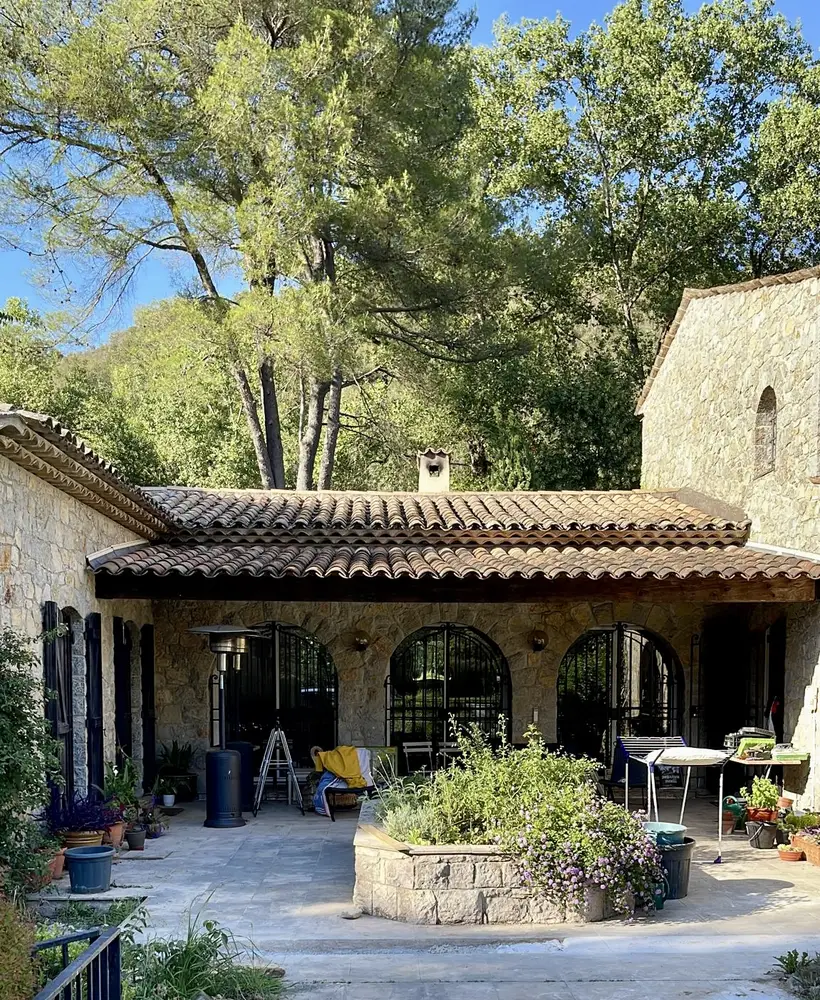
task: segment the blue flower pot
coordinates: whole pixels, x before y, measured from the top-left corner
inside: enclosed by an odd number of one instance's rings
[[[114,848],[110,846],[68,848],[65,853],[72,893],[85,894],[104,892],[110,888]]]

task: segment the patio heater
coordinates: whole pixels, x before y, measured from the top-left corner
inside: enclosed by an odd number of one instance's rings
[[[208,750],[206,754],[206,818],[203,826],[211,828],[232,828],[246,825],[242,817],[241,774],[241,757],[239,751],[226,749],[226,712],[225,681],[229,660],[238,670],[239,656],[247,650],[247,637],[257,633],[241,627],[225,625],[193,627],[191,633],[208,636],[210,650],[217,658],[219,729],[219,747]]]

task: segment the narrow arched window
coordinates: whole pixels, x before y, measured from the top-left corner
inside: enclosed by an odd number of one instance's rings
[[[758,405],[755,424],[755,476],[759,477],[774,471],[776,458],[777,426],[777,405],[776,394],[771,386],[767,386],[762,392]]]

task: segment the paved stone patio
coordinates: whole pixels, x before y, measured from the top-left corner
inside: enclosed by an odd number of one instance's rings
[[[311,813],[303,818],[294,807],[271,803],[242,829],[205,830],[202,804],[188,805],[163,838],[149,843],[144,856],[125,857],[115,865],[113,895],[145,895],[153,932],[171,934],[183,931],[192,912],[217,919],[241,939],[252,942],[262,957],[285,966],[293,997],[315,1000],[580,1000],[641,998],[734,1000],[741,997],[778,998],[784,996],[768,972],[774,956],[794,947],[820,951],[820,867],[784,864],[771,852],[753,851],[739,835],[726,841],[723,865],[715,865],[714,806],[696,800],[685,818],[698,842],[688,898],[671,902],[654,917],[581,926],[413,926],[371,917],[347,920],[340,915],[352,905],[354,813],[340,813],[335,824]],[[677,807],[669,802],[661,814],[672,820]]]

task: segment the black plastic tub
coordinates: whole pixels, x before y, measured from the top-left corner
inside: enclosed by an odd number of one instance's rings
[[[667,899],[671,900],[685,898],[688,893],[691,862],[691,858],[695,842],[694,838],[685,838],[683,844],[657,845],[661,855],[662,866],[668,885],[668,892]]]
[[[775,845],[777,831],[777,827],[776,823],[751,821],[746,823],[746,831],[749,838],[749,845],[758,849],[772,849]]]

